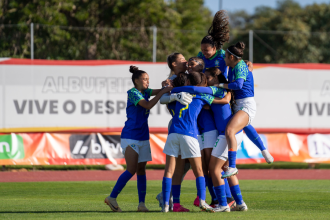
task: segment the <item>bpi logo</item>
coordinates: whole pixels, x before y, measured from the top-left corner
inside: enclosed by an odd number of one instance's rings
[[[24,148],[23,143],[23,138],[19,135],[17,135],[13,133],[14,134],[8,135],[1,135],[0,138],[0,159],[23,159],[25,156]]]
[[[71,154],[72,158],[76,159],[91,158],[97,159],[110,158],[123,158],[124,156],[122,153],[120,142],[120,135],[110,135],[93,134],[89,135],[71,135],[69,139],[70,145]]]
[[[329,158],[330,156],[330,135],[314,134],[316,135],[309,135],[307,139],[308,141],[308,147],[310,156],[316,158]]]

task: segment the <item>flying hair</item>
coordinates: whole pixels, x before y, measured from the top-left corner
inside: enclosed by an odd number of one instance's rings
[[[203,38],[201,42],[201,44],[209,44],[213,47],[215,46],[217,50],[221,49],[224,43],[228,42],[229,40],[229,17],[226,11],[224,10],[219,10],[215,15],[213,19],[212,24],[208,31],[208,35]]]

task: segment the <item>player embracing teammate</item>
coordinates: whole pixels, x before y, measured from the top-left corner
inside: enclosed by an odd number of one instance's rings
[[[132,80],[135,87],[128,91],[127,114],[127,120],[121,136],[121,144],[127,165],[127,169],[119,178],[110,195],[105,198],[105,203],[115,212],[121,212],[116,200],[118,195],[133,175],[137,172],[137,180],[139,199],[138,211],[149,212],[145,205],[146,185],[145,165],[147,161],[151,160],[148,123],[149,110],[161,99],[161,104],[167,104],[173,118],[169,124],[169,134],[163,151],[166,155],[166,163],[162,187],[162,192],[157,197],[164,213],[170,210],[177,212],[185,212],[190,211],[180,205],[181,182],[190,165],[196,178],[197,197],[194,204],[204,211],[213,212],[247,211],[247,206],[243,200],[237,177],[236,158],[236,153],[243,140],[243,129],[249,138],[261,151],[266,161],[272,164],[273,158],[263,144],[259,136],[251,124],[256,112],[256,104],[254,100],[254,89],[252,69],[252,63],[247,62],[249,66],[242,59],[245,46],[243,42],[239,42],[229,47],[226,51],[222,50],[223,44],[229,40],[229,19],[225,11],[218,11],[215,16],[207,35],[201,40],[201,51],[197,57],[193,57],[187,62],[182,54],[174,53],[168,57],[168,64],[172,73],[167,81],[163,82],[163,90],[152,90],[148,88],[149,82],[148,74],[136,67],[131,66],[129,71],[133,73]],[[207,186],[212,197],[211,207],[205,202]],[[157,96],[149,101],[151,95]],[[173,192],[174,202],[170,199]],[[185,69],[186,62],[189,71]],[[233,195],[234,200],[230,201]],[[172,90],[174,84],[176,88]]]

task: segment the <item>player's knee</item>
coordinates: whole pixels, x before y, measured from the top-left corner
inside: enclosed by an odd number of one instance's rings
[[[136,172],[138,176],[139,175],[145,175],[146,174],[145,170],[145,166],[141,167],[138,167]]]
[[[138,168],[131,166],[133,167],[127,167],[127,171],[131,173],[133,175],[136,173],[137,169]]]
[[[234,129],[230,127],[227,127],[225,132],[225,136],[227,137],[231,137],[235,136],[236,133]]]

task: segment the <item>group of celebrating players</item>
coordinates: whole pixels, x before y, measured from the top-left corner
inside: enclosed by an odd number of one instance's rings
[[[169,132],[163,151],[166,155],[166,163],[161,192],[156,197],[163,212],[189,212],[189,209],[183,207],[180,203],[181,184],[186,174],[191,167],[196,178],[197,195],[194,205],[207,212],[247,211],[248,207],[243,200],[237,176],[236,159],[237,150],[243,139],[243,130],[251,141],[261,150],[266,162],[273,163],[273,158],[263,144],[261,139],[251,124],[256,112],[256,104],[254,98],[254,85],[251,62],[242,59],[245,46],[243,41],[229,47],[226,51],[221,49],[224,43],[229,41],[229,20],[225,11],[221,10],[216,13],[207,35],[201,40],[201,51],[196,57],[192,57],[187,61],[181,53],[174,53],[168,56],[167,62],[171,72],[169,78],[162,83],[163,89],[149,89],[149,77],[147,73],[134,66],[130,67],[134,87],[128,91],[127,112],[127,120],[121,134],[121,145],[128,169],[120,175],[110,195],[105,198],[105,202],[114,212],[122,212],[116,200],[118,195],[135,173],[137,174],[137,184],[139,200],[138,211],[145,212],[150,211],[145,207],[146,185],[146,163],[152,160],[150,148],[148,121],[149,111],[160,100],[160,104],[166,104],[172,118],[168,127]],[[212,199],[210,204],[205,203],[207,186]],[[156,96],[150,100],[150,96]]]

